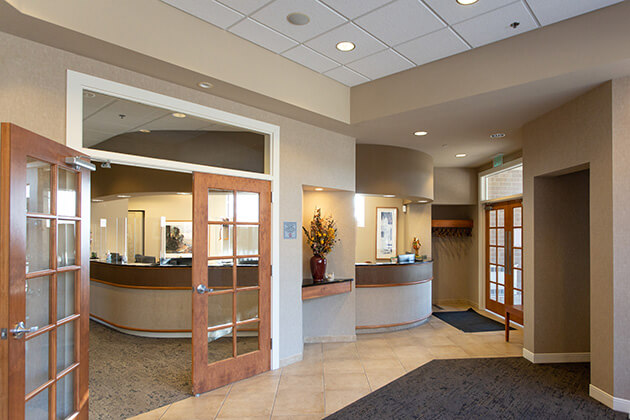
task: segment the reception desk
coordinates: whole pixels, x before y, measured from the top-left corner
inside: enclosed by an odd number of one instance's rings
[[[419,262],[402,264],[394,263],[357,263],[355,267],[356,273],[356,311],[357,333],[392,331],[414,327],[427,321],[432,312],[432,293],[433,265],[432,261]]]
[[[176,265],[130,264],[115,264],[92,260],[90,264],[90,316],[94,320],[129,334],[150,337],[191,337],[192,267]],[[215,289],[224,289],[232,287],[232,265],[208,267],[208,287]],[[226,313],[232,314],[232,295],[224,294],[213,297],[213,310],[208,313],[209,325],[222,323]],[[238,265],[237,270],[238,286],[243,287],[256,285],[258,280],[258,265]],[[244,294],[239,301],[240,308],[247,312],[257,307],[257,298],[251,294]]]

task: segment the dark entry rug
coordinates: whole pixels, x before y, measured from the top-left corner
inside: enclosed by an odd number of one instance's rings
[[[481,315],[471,308],[466,311],[438,312],[433,312],[434,316],[467,333],[474,332],[483,332],[504,330],[505,326],[501,323]]]
[[[627,419],[627,415],[612,410],[588,396],[590,364],[585,363],[536,365],[522,358],[491,358],[483,359],[434,360],[327,417],[328,420],[346,419],[350,420],[385,419],[405,420],[410,419],[555,419]]]

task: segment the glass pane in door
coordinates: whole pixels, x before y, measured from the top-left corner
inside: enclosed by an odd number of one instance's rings
[[[49,269],[51,267],[50,260],[50,243],[51,221],[47,219],[43,219],[27,218],[26,247],[26,273]]]
[[[58,229],[57,236],[57,259],[58,267],[62,267],[76,265],[76,221],[71,221],[59,220],[57,225]]]
[[[236,227],[237,231],[237,255],[242,256],[253,255],[257,255],[259,251],[258,234],[258,225],[242,225]]]
[[[234,222],[234,192],[227,190],[220,190],[210,189],[208,192],[208,221],[215,221]]]
[[[26,211],[30,213],[35,213],[50,214],[51,210],[51,164],[28,157],[26,167]]]
[[[232,327],[228,327],[222,329],[208,332],[208,362],[209,364],[223,360],[228,359],[233,357],[233,348]]]
[[[65,419],[74,412],[74,398],[75,376],[75,370],[73,370],[58,381],[56,387],[56,413],[57,419]]]
[[[49,389],[45,389],[25,403],[25,419],[32,420],[48,420]]]
[[[239,258],[237,261],[237,287],[244,287],[257,286],[259,283],[259,268],[258,266],[259,260],[258,256],[253,258]]]
[[[208,257],[224,257],[233,255],[233,225],[229,224],[223,225],[208,225]]]
[[[60,372],[72,365],[75,361],[75,321],[70,321],[57,328],[57,371]]]
[[[236,221],[243,223],[259,223],[259,194],[250,192],[236,192],[237,200]]]
[[[25,375],[26,393],[28,394],[49,380],[49,333],[47,332],[27,340],[25,343]]]
[[[25,324],[27,328],[34,327],[42,328],[50,323],[49,317],[50,313],[49,299],[50,287],[50,276],[45,276],[43,277],[38,277],[25,280],[26,303],[25,320]]]
[[[244,291],[238,291],[236,299],[237,317],[237,321],[244,321],[258,317],[259,294],[259,290],[246,290]]]
[[[70,216],[77,216],[77,173],[70,171],[59,167],[58,172],[57,215]]]
[[[75,283],[76,271],[69,272],[57,273],[57,320],[60,320],[75,313]]]
[[[237,327],[237,355],[241,355],[259,350],[259,328],[260,322],[258,321],[242,324]]]

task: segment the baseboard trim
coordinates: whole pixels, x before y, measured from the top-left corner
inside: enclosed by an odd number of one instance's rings
[[[279,365],[280,369],[281,368],[303,360],[303,353],[300,353],[280,360]]]
[[[590,362],[590,352],[561,353],[534,353],[523,347],[523,357],[531,362],[536,364],[551,363],[579,363]]]
[[[340,335],[338,336],[324,336],[304,337],[304,343],[310,343],[308,344],[317,343],[324,343],[347,342],[356,342],[356,335]]]
[[[600,402],[613,410],[625,413],[630,413],[630,400],[615,397],[611,395],[590,383],[589,388],[589,395],[594,399]]]

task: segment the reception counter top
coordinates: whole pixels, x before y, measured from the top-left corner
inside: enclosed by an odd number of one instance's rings
[[[432,260],[412,263],[394,263],[388,262],[371,264],[367,263],[357,263],[355,267],[356,277],[356,311],[357,333],[392,331],[413,327],[427,321],[432,312],[432,294],[433,264]]]

